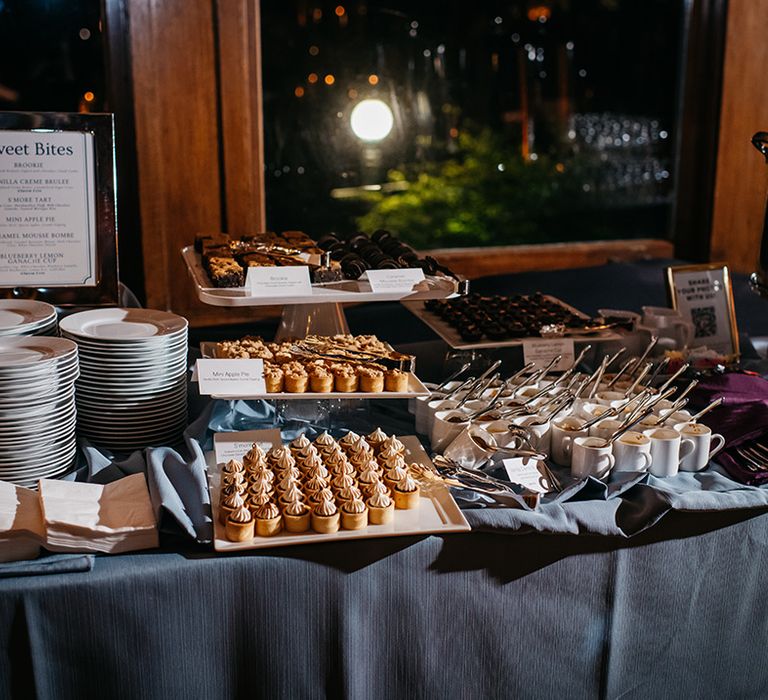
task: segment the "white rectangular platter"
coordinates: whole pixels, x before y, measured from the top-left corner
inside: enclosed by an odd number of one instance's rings
[[[312,295],[260,297],[250,295],[245,287],[222,288],[212,287],[199,255],[192,246],[187,246],[182,249],[182,255],[195,287],[199,299],[206,304],[221,306],[266,306],[304,304],[386,301],[398,301],[404,299],[440,299],[450,297],[458,293],[460,283],[449,277],[426,276],[423,290],[415,292],[373,292],[367,282],[355,280],[347,280],[323,284],[312,284]]]
[[[351,531],[342,529],[332,534],[322,534],[311,531],[303,533],[289,533],[284,531],[273,537],[256,536],[249,542],[232,542],[226,539],[224,525],[220,523],[218,510],[221,462],[217,463],[215,451],[206,454],[214,527],[214,549],[220,552],[228,552],[294,545],[385,537],[406,536],[470,531],[470,527],[447,487],[439,483],[431,484],[428,489],[422,486],[419,507],[411,510],[395,510],[393,522],[382,525],[368,525],[365,529]],[[258,442],[263,446],[280,444],[279,430],[220,433],[213,437],[222,457],[235,453],[237,449],[246,444],[245,453],[252,442]],[[416,436],[399,437],[406,449],[406,462],[431,463]],[[233,451],[232,444],[236,439],[237,445]]]
[[[225,400],[306,400],[321,399],[325,400],[332,399],[382,399],[413,398],[421,396],[427,396],[430,392],[417,376],[411,372],[408,376],[408,388],[406,392],[328,392],[324,393],[312,392],[295,393],[285,392],[279,392],[245,396],[215,395],[211,398]],[[202,358],[215,358],[216,342],[203,341],[200,345]],[[191,381],[197,381],[194,373]]]
[[[464,341],[456,330],[442,319],[424,308],[424,302],[420,300],[402,300],[402,305],[434,331],[450,346],[455,349],[480,349],[521,346],[525,340],[538,337],[497,340],[487,339],[475,342]],[[589,334],[570,334],[565,337],[578,342],[596,342],[620,339],[622,336],[611,330],[607,330]],[[583,313],[554,297],[549,296],[545,297],[555,301],[576,314],[587,318]]]

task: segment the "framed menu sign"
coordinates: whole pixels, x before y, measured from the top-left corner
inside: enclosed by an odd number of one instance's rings
[[[117,304],[118,288],[113,120],[110,114],[80,114],[0,112],[0,295],[39,298],[61,306]]]

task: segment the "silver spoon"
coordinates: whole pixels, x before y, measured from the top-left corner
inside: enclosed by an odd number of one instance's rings
[[[707,413],[720,405],[724,402],[724,397],[718,397],[707,406],[689,419],[691,423],[692,422],[696,422],[700,418]]]
[[[433,391],[433,393],[437,393],[442,392],[446,385],[453,381],[463,374],[470,367],[472,363],[468,362],[461,366],[458,370],[453,373],[447,378],[437,387]]]

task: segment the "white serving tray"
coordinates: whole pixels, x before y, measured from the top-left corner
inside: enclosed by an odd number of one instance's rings
[[[409,372],[408,377],[408,388],[406,392],[328,392],[324,393],[310,392],[297,393],[283,392],[257,394],[245,396],[237,395],[213,395],[211,398],[225,400],[294,400],[321,399],[325,400],[334,399],[383,399],[412,398],[429,395],[430,391],[413,372]],[[215,358],[215,342],[203,341],[200,345],[202,358]],[[196,381],[196,373],[193,372],[192,381]]]
[[[434,331],[450,346],[455,349],[480,349],[521,346],[525,340],[542,340],[541,336],[535,336],[503,340],[496,340],[486,339],[474,342],[464,341],[455,329],[435,314],[426,310],[422,300],[403,300],[401,304]],[[577,342],[597,342],[621,339],[621,335],[611,330],[607,330],[594,333],[569,335],[564,336]],[[545,299],[557,302],[573,313],[585,319],[589,318],[582,312],[552,296],[546,294]]]
[[[202,302],[212,305],[233,307],[248,306],[266,306],[327,303],[356,303],[378,301],[399,301],[403,299],[441,299],[453,296],[459,292],[459,283],[450,277],[425,276],[426,290],[407,293],[398,292],[386,293],[373,293],[367,281],[349,280],[324,284],[312,284],[312,295],[260,297],[251,296],[244,287],[230,288],[222,288],[212,287],[207,274],[203,267],[200,255],[194,250],[194,246],[187,246],[182,249],[182,255],[194,284],[198,297]]]
[[[218,465],[213,451],[206,454],[214,527],[214,549],[220,552],[228,552],[294,545],[384,537],[407,536],[470,531],[470,526],[446,486],[435,481],[427,490],[422,486],[419,508],[408,510],[395,510],[393,522],[383,525],[368,525],[365,529],[351,531],[342,529],[332,534],[322,534],[311,531],[303,533],[288,533],[284,531],[273,537],[255,537],[249,542],[232,542],[225,538],[225,527],[220,523],[218,510],[221,461]],[[252,442],[273,445],[281,444],[278,430],[219,433],[214,436],[214,442],[241,440],[240,447],[245,446],[245,453]],[[406,462],[431,463],[416,436],[399,437],[406,449]],[[227,456],[227,450],[219,447],[219,454],[223,457]],[[234,454],[229,444],[229,454]]]

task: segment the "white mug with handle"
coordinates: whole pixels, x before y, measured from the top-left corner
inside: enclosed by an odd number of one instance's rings
[[[725,438],[719,434],[713,434],[712,430],[706,425],[699,423],[686,422],[675,425],[675,429],[680,432],[683,438],[690,440],[694,443],[694,448],[691,453],[682,458],[680,465],[680,471],[694,472],[703,470],[711,460],[725,445]],[[712,444],[716,445],[712,449]]]

